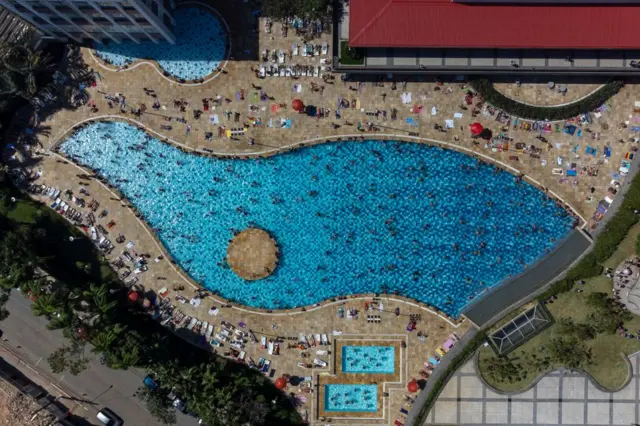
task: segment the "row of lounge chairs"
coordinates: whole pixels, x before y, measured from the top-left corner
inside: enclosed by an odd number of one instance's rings
[[[278,65],[280,66],[270,65],[265,66],[261,65],[258,72],[260,78],[271,77],[299,77],[303,76],[314,77],[322,77],[323,71],[328,71],[327,67],[308,65],[296,65],[290,66]]]

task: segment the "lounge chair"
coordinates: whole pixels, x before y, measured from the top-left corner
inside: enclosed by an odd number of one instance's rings
[[[328,366],[328,364],[326,361],[316,358],[314,360],[314,364],[319,367],[324,368]]]
[[[269,370],[271,362],[270,360],[266,360],[264,363],[264,364],[261,369],[261,370],[263,373],[267,373]]]

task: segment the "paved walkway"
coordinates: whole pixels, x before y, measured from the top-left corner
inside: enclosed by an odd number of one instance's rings
[[[425,387],[418,395],[407,417],[405,424],[408,426],[415,425],[416,417],[426,402],[428,397],[435,385],[444,374],[449,367],[451,363],[477,335],[478,330],[474,328],[471,328],[462,336],[460,341],[448,354],[448,356],[443,358],[437,368],[435,368]],[[429,417],[432,416],[430,412]]]
[[[520,275],[494,288],[485,296],[466,308],[463,314],[475,324],[480,327],[487,326],[504,315],[511,309],[557,278],[591,246],[591,241],[580,231],[576,229],[550,254],[536,264],[528,268]]]
[[[484,385],[477,377],[472,360],[459,370],[445,388],[428,417],[425,425],[435,424],[482,425],[500,426],[513,425],[594,425],[627,426],[640,422],[640,356],[636,355],[630,357],[634,372],[631,382],[621,391],[613,393],[604,392],[595,387],[583,374],[564,370],[555,371],[542,379],[531,389],[525,392],[509,396],[497,394]]]

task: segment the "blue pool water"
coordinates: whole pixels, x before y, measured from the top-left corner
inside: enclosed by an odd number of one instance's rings
[[[221,296],[250,306],[274,309],[312,304],[332,297],[360,293],[396,292],[435,306],[456,317],[469,300],[531,264],[570,232],[573,220],[542,193],[526,183],[519,183],[507,172],[494,173],[494,168],[460,153],[414,143],[376,141],[328,143],[262,159],[242,160],[205,158],[180,151],[123,122],[93,123],[76,131],[61,146],[61,151],[97,171],[119,188],[144,216],[174,258],[194,279]],[[282,256],[273,276],[251,283],[241,280],[225,265],[226,249],[233,232],[250,226],[257,226],[270,232],[278,242]]]
[[[378,373],[391,374],[395,372],[395,348],[392,346],[342,346],[342,371],[346,373]]]
[[[344,384],[327,384],[325,387],[325,396],[324,411],[341,412],[376,412],[378,408],[378,401],[377,397],[378,389],[378,385]]]
[[[132,41],[125,41],[120,44],[113,43],[96,45],[94,51],[97,56],[116,66],[121,66],[139,59],[155,59],[163,69],[173,76],[187,80],[192,80],[205,77],[213,72],[225,58],[227,39],[227,30],[215,14],[199,7],[178,8],[174,14],[176,25],[173,30],[176,40],[175,44],[164,42],[156,44],[150,41],[137,44]]]

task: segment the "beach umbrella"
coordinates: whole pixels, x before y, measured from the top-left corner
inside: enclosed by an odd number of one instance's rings
[[[129,292],[128,297],[131,302],[135,302],[138,300],[139,296],[138,292],[132,290],[132,291]]]
[[[85,340],[88,338],[88,334],[86,328],[82,327],[80,327],[76,329],[76,331],[77,335],[80,339]]]
[[[287,381],[285,378],[281,377],[279,377],[279,378],[275,380],[275,385],[278,389],[283,390],[285,389],[287,385]]]
[[[476,122],[471,125],[470,129],[473,135],[478,135],[482,133],[484,129],[482,125],[480,123]]]
[[[300,112],[304,111],[305,107],[303,102],[299,99],[294,99],[292,102],[292,107],[295,111]]]
[[[419,386],[416,380],[414,379],[409,382],[407,387],[409,392],[414,393],[418,391],[419,390]]]

